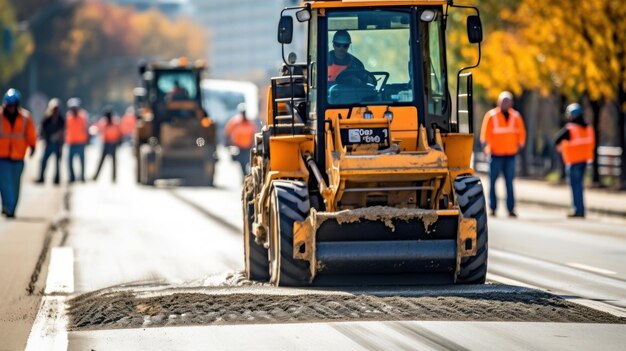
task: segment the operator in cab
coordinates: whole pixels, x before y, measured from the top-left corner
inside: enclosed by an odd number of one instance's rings
[[[334,34],[332,42],[334,49],[328,53],[328,82],[335,82],[340,73],[348,69],[358,71],[365,71],[364,65],[360,60],[348,52],[348,50],[351,44],[351,37],[347,30],[339,30]],[[357,84],[362,82],[346,82],[349,83],[353,83]]]
[[[189,99],[189,94],[187,90],[183,87],[181,85],[179,81],[175,80],[172,88],[168,93],[165,99],[168,101],[185,100]]]

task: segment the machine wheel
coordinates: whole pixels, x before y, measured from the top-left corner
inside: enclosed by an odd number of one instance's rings
[[[293,222],[304,220],[309,212],[310,208],[307,185],[299,181],[274,181],[270,200],[270,234],[270,283],[279,286],[299,286],[310,285],[310,275],[309,262],[293,259]]]
[[[254,208],[252,188],[247,183],[251,180],[247,178],[244,184],[243,197],[244,235],[245,274],[247,279],[264,282],[268,282],[270,277],[269,272],[269,265],[268,250],[255,242],[254,235],[251,234],[252,224],[254,221]]]
[[[460,284],[482,284],[486,281],[488,249],[488,238],[487,217],[485,209],[485,198],[480,178],[475,176],[460,176],[455,179],[454,188],[458,203],[461,211],[464,217],[477,219],[477,253],[475,256],[462,258],[460,269],[456,282]]]

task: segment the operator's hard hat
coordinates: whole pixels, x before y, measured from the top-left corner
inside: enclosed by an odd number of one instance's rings
[[[246,111],[246,107],[245,103],[242,102],[237,105],[237,111],[241,113],[242,113]]]
[[[345,30],[339,30],[334,34],[333,39],[333,43],[338,44],[351,44],[351,38],[349,33]]]
[[[5,93],[5,94],[3,98],[3,103],[6,105],[18,105],[20,102],[21,98],[21,94],[18,90],[11,88]]]
[[[81,101],[80,99],[76,97],[73,97],[69,99],[68,100],[66,104],[67,104],[67,108],[76,108],[81,106]]]
[[[566,111],[565,113],[566,117],[571,118],[571,119],[583,116],[583,110],[581,105],[577,103],[572,103],[567,106]]]

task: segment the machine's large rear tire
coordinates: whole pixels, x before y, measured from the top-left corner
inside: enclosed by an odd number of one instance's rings
[[[309,262],[293,259],[293,225],[295,221],[301,221],[305,219],[310,210],[308,191],[306,183],[298,181],[274,181],[270,201],[270,283],[279,286],[302,286],[309,285],[311,276]]]
[[[247,279],[262,282],[268,282],[270,277],[269,272],[269,263],[268,250],[255,242],[255,236],[251,233],[254,217],[253,188],[246,183],[250,180],[246,179],[243,192],[244,242],[245,266],[245,274]]]
[[[477,219],[477,252],[475,256],[463,258],[460,265],[460,271],[455,282],[459,284],[482,284],[486,281],[488,250],[488,236],[487,219],[484,193],[480,178],[475,176],[460,176],[455,179],[454,186],[455,193],[462,213],[464,217]]]

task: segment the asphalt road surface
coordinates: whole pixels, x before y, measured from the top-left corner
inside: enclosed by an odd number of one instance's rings
[[[69,190],[67,234],[60,246],[52,249],[46,290],[28,341],[28,349],[114,350],[125,349],[194,349],[353,350],[564,349],[594,349],[621,350],[626,342],[626,219],[591,217],[583,221],[565,219],[565,212],[534,207],[519,207],[520,218],[489,217],[489,284],[478,287],[429,287],[350,289],[280,289],[246,282],[241,275],[243,264],[240,191],[241,177],[238,166],[222,155],[214,188],[185,188],[167,182],[155,188],[134,184],[134,162],[127,147],[119,153],[118,182],[112,185],[107,164],[98,181],[72,186]],[[88,170],[95,168],[95,155],[91,154]]]

